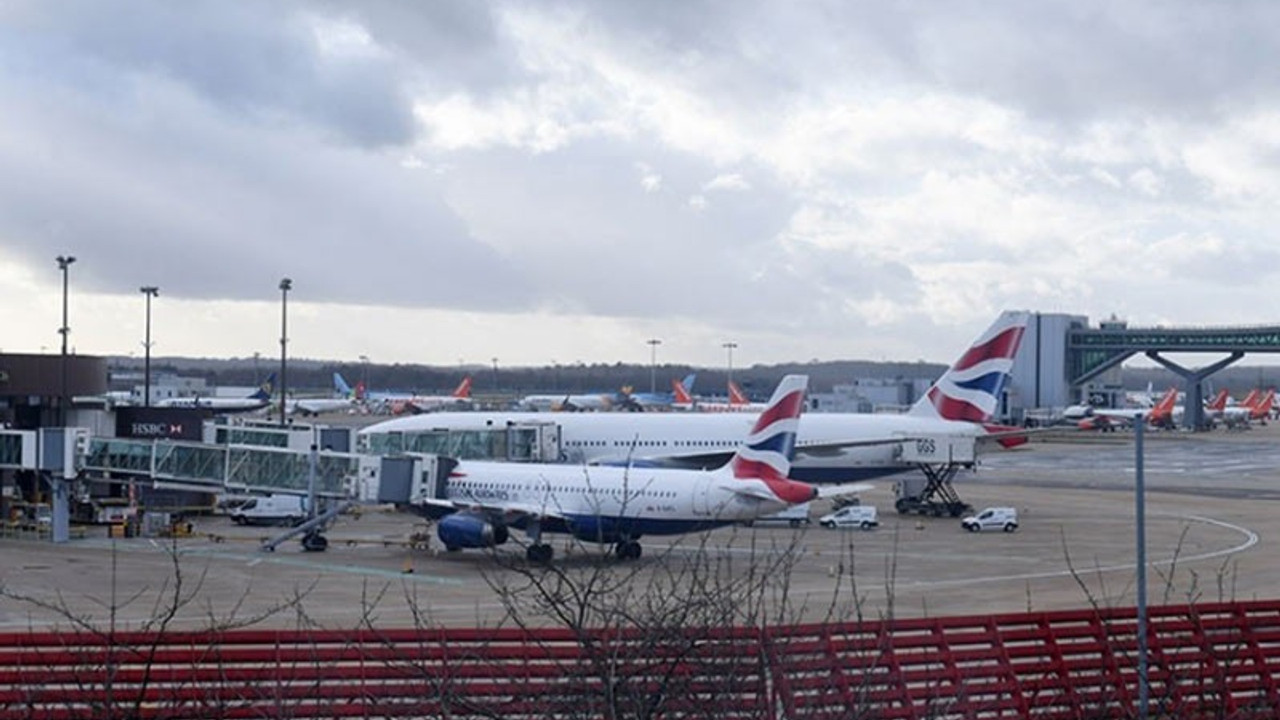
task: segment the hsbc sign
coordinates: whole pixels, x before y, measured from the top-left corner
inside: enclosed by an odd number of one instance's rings
[[[116,437],[143,439],[200,440],[202,436],[202,423],[209,413],[202,409],[123,407],[116,410]]]

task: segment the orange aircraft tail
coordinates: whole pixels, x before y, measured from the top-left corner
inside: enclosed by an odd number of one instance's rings
[[[1274,404],[1276,392],[1274,388],[1269,390],[1250,409],[1250,418],[1256,420],[1264,420],[1269,416]]]
[[[1170,388],[1147,416],[1150,423],[1155,424],[1167,424],[1171,422],[1173,417],[1173,410],[1176,404],[1178,393],[1176,386]]]

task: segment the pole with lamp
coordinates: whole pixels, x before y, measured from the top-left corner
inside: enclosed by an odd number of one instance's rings
[[[651,348],[651,386],[650,393],[652,394],[656,393],[656,352],[657,346],[663,342],[660,339],[652,338],[646,341]]]
[[[722,344],[722,347],[726,349],[727,353],[727,381],[726,388],[733,383],[733,364],[732,362],[733,350],[737,348],[738,344],[732,341],[729,341]]]
[[[68,273],[69,266],[77,260],[74,256],[66,255],[60,255],[55,259],[62,273],[62,324],[59,330],[61,337],[61,357],[60,364],[61,384],[59,408],[60,425],[65,426],[67,417],[67,369],[68,337],[70,330],[68,322],[68,292],[69,288]]]
[[[282,294],[281,336],[280,340],[281,350],[280,385],[280,424],[283,428],[286,423],[287,370],[286,352],[287,346],[287,296],[292,287],[292,280],[288,277],[281,279],[278,286]]]
[[[144,359],[144,407],[150,407],[150,388],[151,384],[150,361],[150,353],[152,345],[151,334],[151,300],[158,295],[158,286],[144,286],[139,289],[146,297],[146,315],[144,348],[145,352]]]

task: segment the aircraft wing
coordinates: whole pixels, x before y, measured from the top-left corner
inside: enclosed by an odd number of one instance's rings
[[[519,517],[567,519],[556,507],[519,502],[515,503],[478,499],[444,499],[428,498],[423,503],[429,506],[461,512],[468,512],[492,515],[500,515],[510,522]]]
[[[729,450],[719,452],[709,452],[687,455],[672,455],[657,457],[631,458],[625,457],[599,458],[588,464],[592,465],[678,469],[691,470],[709,470],[724,466],[732,457],[735,451]]]
[[[871,439],[845,440],[829,440],[800,442],[796,444],[795,451],[797,458],[803,456],[818,458],[839,456],[844,449],[854,447],[867,447],[899,444],[920,439],[915,437],[905,436],[894,436]]]
[[[874,488],[874,485],[870,483],[848,483],[850,484],[832,485],[821,485],[817,486],[819,491],[818,498],[827,498],[842,495],[868,491]]]

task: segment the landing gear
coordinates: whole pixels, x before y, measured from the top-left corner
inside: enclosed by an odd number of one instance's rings
[[[538,543],[528,546],[526,552],[526,557],[529,562],[540,564],[548,564],[552,559],[554,554],[553,549],[549,544]]]
[[[301,542],[303,549],[308,552],[322,552],[326,550],[328,546],[328,541],[326,537],[318,531],[313,530],[307,533],[302,537]]]
[[[632,540],[626,540],[616,543],[615,548],[615,553],[618,558],[622,560],[635,560],[640,558],[642,554],[642,548],[639,542]]]

